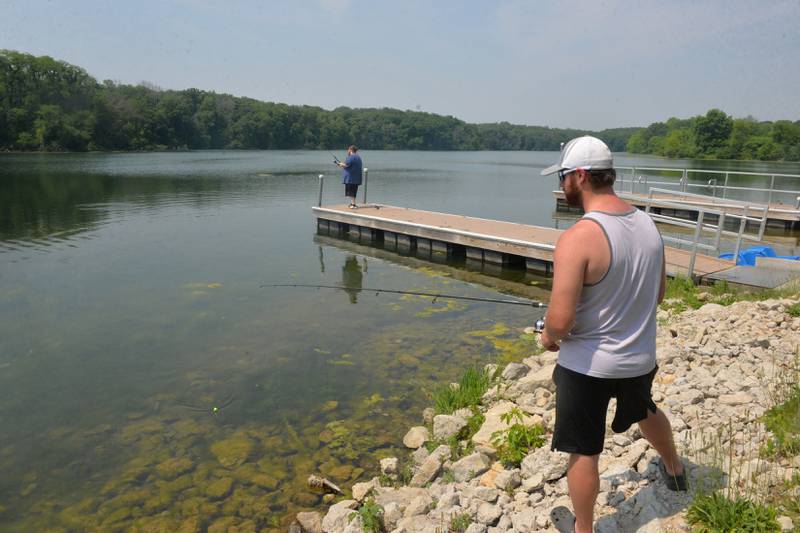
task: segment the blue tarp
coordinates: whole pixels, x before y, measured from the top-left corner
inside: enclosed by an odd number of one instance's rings
[[[778,256],[774,250],[768,246],[754,246],[739,252],[736,262],[737,266],[756,266],[756,257],[766,257],[791,260],[800,260],[800,256]],[[719,255],[719,258],[724,259],[732,260],[734,255],[733,253],[724,253]]]

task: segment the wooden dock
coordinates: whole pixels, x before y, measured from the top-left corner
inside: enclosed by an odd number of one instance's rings
[[[318,222],[318,231],[323,234],[356,236],[363,242],[383,243],[384,248],[393,250],[414,249],[456,257],[460,256],[493,264],[525,266],[528,270],[548,274],[552,272],[553,252],[556,241],[563,230],[508,222],[384,205],[371,204],[350,210],[346,205],[312,207]],[[691,255],[689,251],[666,246],[667,275],[687,275]],[[701,278],[735,267],[734,262],[697,254],[694,274]]]
[[[690,196],[682,197],[680,192],[677,191],[673,194],[668,195],[662,194],[654,194],[651,210],[655,212],[688,218],[696,218],[697,209],[692,209],[693,206],[703,208],[720,210],[724,208],[727,213],[742,215],[744,211],[740,206],[726,202],[724,198],[716,198],[712,201],[704,201]],[[780,203],[772,203],[768,205],[767,218],[767,225],[772,226],[782,227],[789,229],[800,227],[800,210],[794,206]],[[640,208],[644,208],[649,201],[649,195],[638,193],[626,193],[625,200]],[[576,210],[567,205],[563,191],[554,189],[553,194],[556,200],[557,210]],[[677,210],[672,207],[658,207],[658,199],[672,202],[679,201],[686,206],[684,210]],[[748,214],[754,216],[755,212],[751,210]]]

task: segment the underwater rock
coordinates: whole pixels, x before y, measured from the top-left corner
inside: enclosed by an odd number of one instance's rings
[[[229,495],[233,487],[234,482],[232,478],[220,478],[206,485],[205,490],[205,494],[210,498],[216,500],[222,499]]]
[[[227,439],[214,443],[211,447],[211,451],[220,463],[227,468],[232,468],[243,464],[249,457],[253,451],[254,447],[253,441],[244,436],[239,436],[235,435]]]
[[[234,477],[241,482],[251,485],[254,485],[267,490],[274,490],[278,484],[278,480],[265,473],[262,472],[253,465],[251,464],[245,464],[236,469],[233,473]]]
[[[157,420],[153,419],[146,419],[125,426],[120,433],[120,439],[126,443],[132,443],[141,439],[144,435],[159,434],[164,433],[165,429],[164,424]]]
[[[195,464],[188,458],[184,457],[174,457],[160,463],[155,468],[157,473],[163,478],[169,480],[177,478],[179,476],[192,470]]]
[[[166,492],[161,492],[144,501],[142,508],[147,515],[153,515],[169,507],[172,502],[172,498],[170,494]]]
[[[313,508],[318,504],[319,500],[319,495],[301,492],[297,492],[291,496],[291,501],[300,507],[307,508]]]
[[[130,529],[133,531],[147,533],[168,533],[175,532],[178,528],[178,522],[169,516],[160,515],[155,516],[149,516],[138,518],[134,521]]]
[[[107,516],[103,523],[104,527],[108,527],[108,529],[112,529],[112,525],[119,522],[126,520],[131,517],[132,513],[132,509],[129,507],[124,507],[116,510]]]
[[[307,481],[307,484],[309,488],[315,491],[328,493],[343,494],[342,490],[339,487],[328,480],[319,476],[314,475],[310,475]]]
[[[239,521],[236,517],[232,517],[223,517],[216,520],[207,528],[207,533],[227,533],[230,531],[237,531],[236,527]]]
[[[331,400],[324,402],[321,408],[322,413],[323,412],[329,412],[335,410],[338,406],[339,402],[335,400]]]
[[[351,478],[354,468],[352,465],[346,464],[340,464],[330,469],[327,474],[334,479],[341,482],[345,482]]]
[[[178,528],[176,533],[200,533],[202,530],[202,522],[199,517],[195,516],[186,519],[182,522]]]

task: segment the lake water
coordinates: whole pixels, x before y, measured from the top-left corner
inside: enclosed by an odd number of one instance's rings
[[[134,526],[203,528],[215,523],[282,529],[291,513],[320,504],[304,487],[308,474],[321,472],[344,486],[373,475],[379,458],[399,454],[404,430],[420,422],[432,390],[456,378],[469,365],[522,358],[536,342],[520,332],[542,314],[524,307],[338,291],[261,287],[273,283],[336,284],[496,297],[500,292],[547,299],[548,280],[518,271],[469,271],[461,265],[435,264],[316,234],[310,207],[317,202],[318,174],[325,173],[325,202],[341,202],[342,185],[327,151],[225,152],[142,154],[0,154],[0,444],[0,529],[14,531],[118,529]],[[370,201],[548,226],[570,224],[554,207],[555,177],[539,178],[539,169],[557,160],[557,153],[501,152],[456,153],[366,152]],[[667,166],[687,165],[800,174],[800,165],[670,161]],[[665,166],[665,160],[622,156],[616,158],[619,165]],[[777,231],[782,245],[797,237]]]

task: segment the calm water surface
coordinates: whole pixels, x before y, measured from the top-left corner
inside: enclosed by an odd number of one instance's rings
[[[474,272],[457,265],[436,265],[353,243],[317,236],[310,206],[316,203],[319,173],[326,173],[325,199],[340,202],[341,182],[326,152],[275,151],[86,155],[0,155],[0,449],[0,530],[118,530],[133,526],[193,530],[215,524],[282,528],[291,512],[319,505],[318,497],[303,489],[308,474],[320,472],[345,485],[374,474],[378,458],[396,454],[405,428],[418,423],[432,389],[457,377],[466,365],[522,358],[535,345],[519,332],[539,315],[522,307],[443,301],[339,291],[262,288],[264,284],[290,282],[436,291],[492,297],[500,291],[546,299],[548,281],[520,272]],[[365,152],[371,201],[549,226],[570,224],[554,212],[555,178],[538,178],[539,170],[558,158],[556,153],[455,153]],[[800,173],[800,165],[736,164],[757,171]],[[664,166],[664,160],[618,156],[619,165]],[[791,248],[794,236],[779,235],[780,242]]]

